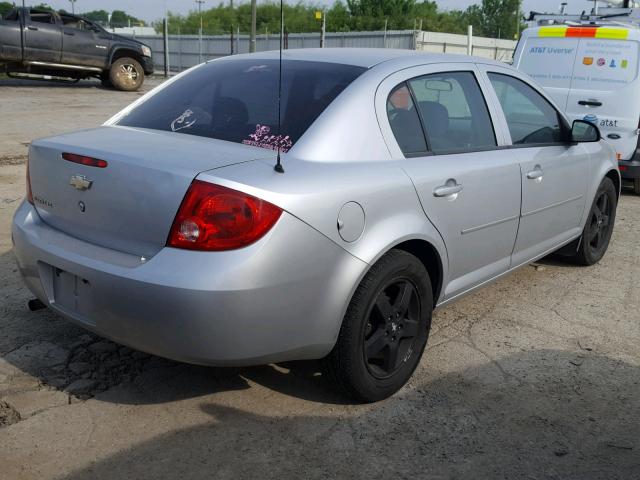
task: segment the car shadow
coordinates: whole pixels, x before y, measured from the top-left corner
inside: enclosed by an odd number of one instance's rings
[[[96,396],[105,401],[136,404],[162,403],[224,391],[246,389],[253,382],[275,391],[305,399],[324,403],[343,404],[346,400],[329,389],[320,373],[319,361],[303,361],[244,368],[216,368],[179,363],[137,351],[102,338],[74,325],[49,309],[30,311],[26,303],[34,297],[22,283],[13,255],[10,251],[0,255],[0,279],[7,297],[0,307],[0,373],[10,378],[34,377],[41,387],[65,392],[80,399],[87,399]]]
[[[63,89],[67,88],[82,89],[87,89],[94,88],[105,89],[98,80],[92,79],[81,80],[75,83],[73,82],[46,80],[18,79],[4,77],[0,79],[0,87],[42,88],[59,88]]]
[[[180,409],[180,417],[199,419],[186,429],[178,423],[164,433],[115,453],[65,477],[70,480],[124,478],[147,479],[178,478],[254,478],[277,479],[366,478],[493,479],[497,478],[626,479],[637,478],[640,471],[640,368],[590,351],[580,354],[555,350],[522,351],[404,389],[398,395],[378,404],[354,407],[319,407],[301,413],[286,406],[282,397],[246,403],[242,408],[214,396]],[[122,434],[139,434],[135,426],[126,425]],[[94,432],[94,444],[110,441]]]
[[[634,191],[634,187],[632,183],[624,182],[623,183],[621,190],[621,194],[624,196],[638,196]]]

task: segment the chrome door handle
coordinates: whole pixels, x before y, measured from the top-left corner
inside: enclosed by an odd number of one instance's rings
[[[540,165],[536,165],[533,170],[527,173],[527,178],[531,180],[535,180],[539,181],[542,179],[543,175],[543,171]]]
[[[455,183],[455,180],[449,180],[446,185],[444,185],[437,187],[433,190],[433,195],[436,197],[447,197],[458,194],[463,190],[463,185]]]
[[[27,30],[38,31],[38,28],[34,26],[28,26],[27,28],[29,29]]]

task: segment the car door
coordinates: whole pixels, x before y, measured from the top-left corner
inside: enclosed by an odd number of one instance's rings
[[[513,156],[519,160],[521,168],[522,188],[521,217],[517,240],[514,249],[512,263],[516,266],[547,253],[579,235],[581,231],[581,220],[585,206],[587,185],[589,173],[589,153],[583,146],[568,141],[570,126],[550,101],[527,81],[526,77],[509,69],[488,65],[485,69],[498,101],[502,108],[503,118],[510,136]]]
[[[31,9],[29,12],[29,18],[25,18],[25,38],[24,59],[31,62],[60,63],[61,59],[62,41],[62,37],[61,26],[57,23],[57,19],[55,13],[50,11]]]
[[[62,60],[63,64],[97,67],[102,68],[106,66],[109,47],[109,41],[106,35],[100,33],[102,31],[90,23],[76,17],[68,15],[60,15],[63,22],[63,45]]]
[[[22,32],[19,9],[14,9],[3,19],[0,15],[0,61],[6,62],[13,61],[18,61],[22,60],[22,42],[21,38]]]
[[[447,249],[449,278],[445,285],[444,300],[447,300],[508,270],[517,232],[520,209],[520,168],[518,162],[509,151],[499,149],[504,141],[503,132],[494,130],[492,118],[495,108],[485,102],[482,90],[477,79],[477,72],[472,62],[442,66],[437,65],[412,68],[388,77],[378,90],[377,109],[384,136],[394,157],[398,158],[402,167],[412,180],[426,215],[442,236]]]

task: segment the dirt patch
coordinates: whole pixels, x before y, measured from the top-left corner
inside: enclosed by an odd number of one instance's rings
[[[15,423],[20,420],[20,416],[10,405],[3,401],[0,401],[0,427],[4,427]]]
[[[145,368],[152,356],[85,333],[71,346],[71,351],[63,369],[56,372],[51,372],[52,376],[45,378],[44,383],[54,387],[62,389],[79,399],[87,399],[114,386],[133,381]]]
[[[20,165],[25,163],[27,159],[27,155],[16,155],[14,156],[0,156],[0,166]]]

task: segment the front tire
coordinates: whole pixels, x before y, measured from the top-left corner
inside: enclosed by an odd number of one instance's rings
[[[144,71],[140,63],[135,59],[127,57],[123,57],[114,61],[109,72],[109,79],[114,88],[123,91],[137,91],[142,85],[144,81]]]
[[[330,354],[324,360],[324,370],[330,380],[339,390],[358,401],[365,402],[379,401],[392,395],[408,381],[418,364],[428,339],[433,307],[433,296],[429,275],[422,263],[414,256],[404,251],[392,250],[379,260],[366,275],[358,287],[346,312],[337,342]]]
[[[579,243],[579,247],[573,259],[579,264],[587,266],[593,265],[601,260],[605,254],[608,248],[612,234],[615,221],[617,206],[617,192],[614,184],[610,178],[604,178],[598,189]]]

